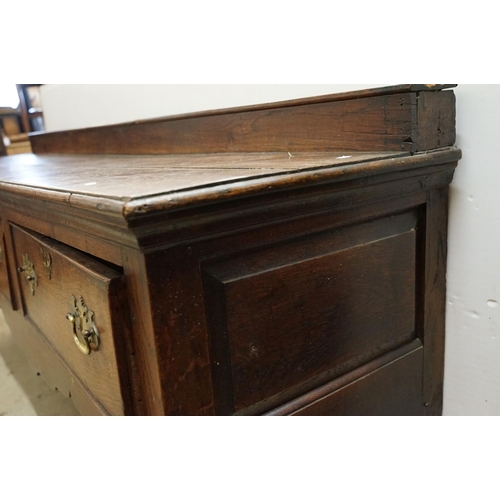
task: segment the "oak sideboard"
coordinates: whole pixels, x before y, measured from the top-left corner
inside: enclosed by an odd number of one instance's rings
[[[455,145],[455,98],[452,85],[402,85],[239,108],[211,111],[103,127],[29,135],[34,153],[0,157],[0,303],[11,330],[35,368],[54,387],[71,397],[83,415],[441,415],[443,388],[445,287],[447,243],[448,188],[461,155]]]

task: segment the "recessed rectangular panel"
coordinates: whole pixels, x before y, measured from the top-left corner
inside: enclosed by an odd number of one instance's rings
[[[224,412],[239,411],[279,394],[292,390],[306,390],[368,361],[415,338],[415,214],[405,214],[309,238],[307,242],[298,241],[207,266],[205,281],[209,322],[211,326],[212,357],[215,365],[214,383],[224,379],[226,386],[220,395]],[[224,376],[218,377],[218,370],[224,371]],[[227,381],[229,374],[232,381],[229,388]]]

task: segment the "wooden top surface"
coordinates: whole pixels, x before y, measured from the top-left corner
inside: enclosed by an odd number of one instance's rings
[[[56,191],[123,200],[130,200],[183,191],[191,191],[206,187],[265,177],[272,183],[272,178],[295,172],[335,167],[376,160],[405,156],[409,153],[339,153],[331,152],[309,153],[237,153],[178,155],[41,155],[25,154],[0,158],[0,185],[12,184]]]
[[[396,173],[433,165],[456,162],[462,157],[459,148],[452,147],[414,155],[404,152],[349,153],[345,152],[241,153],[167,155],[36,155],[32,154],[16,155],[0,158],[0,191],[46,201],[125,218],[143,217],[151,213],[170,211],[190,206],[198,206],[232,199],[326,183],[339,182],[383,174]]]

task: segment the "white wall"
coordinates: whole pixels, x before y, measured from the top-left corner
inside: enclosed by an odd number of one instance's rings
[[[446,325],[447,330],[444,413],[448,415],[500,415],[500,298],[500,147],[498,136],[500,129],[500,85],[461,85],[456,89],[457,103],[457,144],[463,151],[463,158],[459,163],[451,189],[447,285],[448,291]]]
[[[500,127],[500,85],[460,85],[455,91],[457,96],[457,145],[463,149],[463,157],[456,172],[451,188],[448,271],[447,277],[448,289],[446,320],[446,347],[444,401],[444,415],[500,415],[500,250],[500,164],[500,141],[496,138]],[[47,130],[56,130],[115,123],[139,119],[309,96],[380,86],[385,84],[369,84],[352,85],[327,84],[323,85],[62,85],[48,85],[43,88],[42,94]]]

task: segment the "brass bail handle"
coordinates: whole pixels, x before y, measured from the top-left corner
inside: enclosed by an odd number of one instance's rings
[[[28,281],[32,295],[36,294],[35,293],[35,289],[38,284],[37,276],[34,269],[34,264],[29,257],[28,254],[23,254],[23,265],[17,269],[18,272],[24,274],[27,281]]]
[[[66,314],[66,319],[69,320],[72,326],[72,332],[75,343],[81,352],[89,356],[91,350],[97,350],[100,343],[100,339],[98,331],[94,321],[94,315],[93,311],[89,310],[85,304],[81,295],[78,300],[72,295],[73,304],[73,308],[71,312]]]

